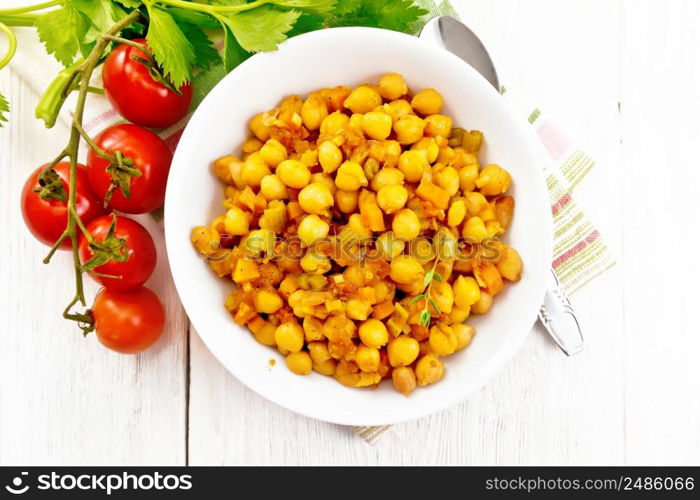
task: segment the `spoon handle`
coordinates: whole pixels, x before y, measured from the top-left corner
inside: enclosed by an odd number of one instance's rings
[[[585,346],[583,336],[580,325],[568,297],[559,282],[552,268],[546,293],[544,298],[544,302],[539,311],[539,318],[542,324],[563,352],[568,356],[575,354],[583,350]]]

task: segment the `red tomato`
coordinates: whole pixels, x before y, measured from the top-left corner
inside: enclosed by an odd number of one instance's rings
[[[96,333],[99,340],[103,345],[114,351],[126,354],[131,354],[141,352],[157,341],[163,330],[165,319],[164,309],[158,297],[148,288],[143,287],[127,292],[110,290],[105,288],[101,289],[95,299],[92,309]]]
[[[103,83],[106,94],[112,104],[121,115],[133,123],[147,127],[158,128],[165,128],[174,124],[186,115],[192,101],[192,87],[189,83],[180,87],[180,95],[161,83],[154,80],[147,67],[143,63],[133,59],[132,56],[142,59],[149,59],[142,51],[135,47],[125,44],[121,44],[114,49],[107,58],[103,66]],[[147,43],[145,39],[138,39],[134,42]]]
[[[153,132],[133,124],[121,124],[106,128],[94,139],[98,147],[110,153],[118,151],[132,160],[135,168],[142,172],[140,177],[130,177],[130,197],[126,198],[119,187],[115,189],[108,205],[119,211],[132,214],[146,213],[159,208],[164,202],[166,183],[172,158],[172,154],[166,144]],[[89,148],[87,160],[90,183],[95,191],[103,200],[112,182],[112,176],[106,171],[110,163],[97,155],[93,150]]]
[[[24,185],[21,198],[21,207],[25,223],[34,236],[44,244],[52,246],[62,234],[67,224],[67,197],[69,192],[70,162],[60,162],[53,168],[61,181],[66,198],[66,202],[54,199],[42,199],[34,190],[39,187],[38,177],[45,166],[40,167],[32,173]],[[83,222],[87,224],[95,218],[105,213],[100,201],[91,188],[87,173],[87,168],[81,164],[77,164],[76,193],[76,209]],[[71,249],[71,239],[66,239],[58,248],[65,249]]]
[[[134,289],[143,285],[150,277],[155,267],[157,256],[155,245],[152,238],[146,229],[140,223],[125,217],[117,216],[115,238],[126,238],[125,248],[129,258],[124,262],[118,262],[113,259],[89,272],[93,279],[109,289],[122,291]],[[112,223],[112,216],[102,216],[92,221],[87,228],[97,242],[103,243]],[[93,254],[84,235],[80,238],[79,251],[81,263],[87,262]],[[105,274],[115,276],[121,276],[121,279],[99,276],[94,273]]]

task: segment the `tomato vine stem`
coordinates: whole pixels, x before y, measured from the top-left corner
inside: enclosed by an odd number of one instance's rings
[[[71,311],[78,304],[86,306],[84,291],[83,274],[78,249],[78,228],[90,242],[95,241],[81,219],[76,209],[78,156],[81,138],[85,139],[89,146],[100,156],[111,157],[97,147],[82,127],[82,123],[87,95],[90,91],[90,79],[104,52],[111,40],[104,36],[99,38],[89,55],[74,69],[74,73],[68,77],[68,88],[72,87],[74,81],[78,79],[78,93],[68,145],[45,170],[50,170],[60,161],[67,156],[70,161],[70,167],[67,226],[64,232],[51,249],[44,262],[48,263],[58,247],[66,238],[70,238],[75,272],[75,295],[63,312],[63,318],[77,322],[82,331],[86,334],[94,330],[94,321],[89,309],[82,313]],[[139,11],[135,10],[120,20],[106,32],[106,35],[116,35],[137,20],[141,15]]]

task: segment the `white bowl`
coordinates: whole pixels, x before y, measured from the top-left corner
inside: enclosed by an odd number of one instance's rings
[[[551,215],[541,167],[537,161],[522,119],[513,117],[499,94],[472,68],[452,54],[411,36],[371,28],[338,28],[313,32],[284,41],[278,51],[256,55],[236,68],[211,91],[193,115],[179,143],[170,171],[165,207],[165,225],[168,256],[178,293],[194,327],[210,350],[229,371],[250,388],[275,403],[309,417],[346,425],[374,425],[395,423],[428,415],[458,402],[480,388],[510,360],[531,329],[545,292],[545,279],[551,259]],[[444,95],[444,112],[454,117],[454,125],[483,131],[486,139],[481,154],[482,163],[495,162],[509,170],[513,179],[512,195],[516,198],[515,216],[506,240],[520,252],[525,266],[520,283],[507,285],[487,315],[472,317],[467,321],[478,329],[470,348],[444,359],[447,368],[443,380],[426,388],[419,388],[407,398],[395,391],[386,380],[376,390],[346,388],[331,378],[315,373],[305,377],[292,374],[285,366],[284,358],[271,348],[257,343],[247,330],[235,324],[223,304],[234,283],[217,278],[193,248],[189,238],[192,227],[206,224],[222,212],[223,188],[210,169],[213,159],[239,150],[247,134],[247,122],[254,114],[274,107],[284,96],[294,93],[303,95],[318,88],[374,82],[387,71],[403,74],[411,89],[434,87]],[[277,360],[271,369],[269,359]]]

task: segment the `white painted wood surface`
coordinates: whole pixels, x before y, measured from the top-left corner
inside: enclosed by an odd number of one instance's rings
[[[24,228],[18,208],[20,187],[32,168],[54,156],[66,131],[45,131],[31,115],[37,97],[9,70],[0,72],[0,88],[14,104],[10,127],[0,130],[0,306],[4,320],[0,335],[0,464],[400,464],[700,464],[700,337],[692,323],[700,274],[693,244],[700,176],[695,153],[700,134],[700,4],[692,0],[661,3],[649,0],[453,0],[453,4],[490,50],[505,84],[529,96],[597,160],[597,166],[574,193],[619,259],[619,264],[573,297],[585,328],[589,349],[568,360],[537,327],[510,366],[470,400],[429,418],[396,426],[374,446],[367,445],[349,429],[304,418],[284,410],[252,393],[222,368],[193,331],[188,336],[186,319],[179,307],[163,258],[151,285],[166,299],[170,314],[166,336],[152,352],[133,358],[113,355],[57,319],[73,284],[67,256],[59,256],[49,268],[40,263],[45,249],[36,244]]]

